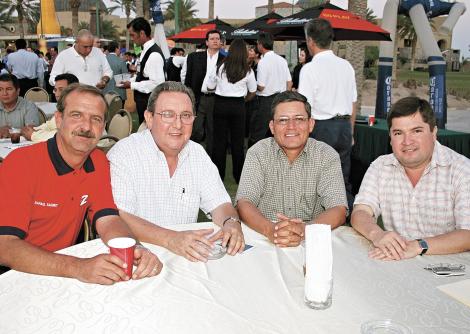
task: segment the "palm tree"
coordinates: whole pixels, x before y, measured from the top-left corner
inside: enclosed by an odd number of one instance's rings
[[[102,20],[100,24],[101,32],[102,37],[108,39],[114,40],[118,40],[119,37],[118,28],[111,20]]]
[[[268,0],[268,13],[270,13],[274,11],[273,0]]]
[[[187,29],[201,23],[199,19],[195,17],[198,10],[193,8],[197,3],[193,0],[186,0],[182,1],[180,0],[179,9],[179,15],[180,29],[183,30]],[[175,20],[175,0],[171,0],[169,4],[164,15],[164,20]]]
[[[26,30],[26,23],[31,27],[36,27],[39,20],[40,15],[39,0],[0,0],[0,14],[5,18],[10,18],[16,13],[18,23],[20,32],[20,38],[24,38]],[[10,19],[7,21],[11,21]]]
[[[117,4],[117,6],[109,8],[108,9],[111,13],[115,10],[119,8],[124,10],[126,17],[126,27],[128,23],[129,25],[131,11],[137,12],[135,1],[131,0],[112,0],[112,2]],[[126,50],[130,49],[129,48],[130,40],[129,32],[126,28]]]
[[[78,25],[78,14],[79,8],[81,4],[81,0],[70,0],[69,3],[71,9],[72,15],[72,30],[73,36],[77,36],[78,30],[79,32]]]
[[[362,91],[364,80],[364,73],[363,75],[365,56],[365,43],[362,41],[348,41],[346,48],[346,57],[353,67],[355,71],[357,90],[358,97],[357,98],[357,110],[360,111],[361,107]],[[367,6],[366,1],[362,0],[349,0],[348,5],[348,10],[362,18],[366,18],[366,12]]]
[[[365,19],[370,22],[377,25],[378,23],[377,17],[373,11],[372,9],[368,8],[367,7],[366,12]]]
[[[328,1],[322,0],[300,0],[296,3],[303,9],[306,9],[312,7],[317,6],[326,2]]]

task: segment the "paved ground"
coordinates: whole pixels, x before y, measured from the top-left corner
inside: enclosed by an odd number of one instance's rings
[[[457,131],[470,133],[470,109],[464,109],[448,108],[448,119],[446,127],[447,129]],[[373,106],[362,106],[361,111],[361,115],[368,115],[374,113],[375,107]]]

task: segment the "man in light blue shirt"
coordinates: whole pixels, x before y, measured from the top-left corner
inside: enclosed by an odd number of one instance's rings
[[[8,67],[11,73],[17,77],[19,81],[20,89],[19,95],[23,97],[27,90],[34,87],[41,87],[44,79],[44,69],[38,57],[35,53],[26,51],[26,41],[23,39],[19,39],[15,41],[17,51],[8,55]]]

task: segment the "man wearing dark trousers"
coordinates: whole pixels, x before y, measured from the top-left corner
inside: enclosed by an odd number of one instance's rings
[[[312,116],[315,120],[316,124],[311,136],[315,139],[326,143],[334,148],[340,156],[343,175],[345,183],[348,205],[351,213],[354,198],[349,180],[350,168],[350,157],[352,146],[352,137],[355,119],[357,94],[354,70],[349,62],[336,56],[330,49],[333,36],[333,31],[329,22],[324,19],[315,19],[308,22],[305,27],[307,45],[310,52],[313,57],[312,61],[303,67],[300,74],[298,92],[306,97],[312,108]]]
[[[137,68],[137,76],[129,81],[123,82],[123,89],[131,88],[134,92],[134,98],[139,119],[139,124],[144,121],[144,113],[147,108],[147,104],[150,94],[157,85],[165,81],[165,73],[164,71],[165,59],[160,47],[156,44],[151,36],[151,28],[149,22],[141,16],[131,21],[127,26],[130,36],[134,43],[140,45],[143,49],[138,61]]]
[[[44,70],[41,62],[36,54],[32,52],[26,51],[27,42],[23,39],[17,39],[15,43],[17,51],[9,55],[8,60],[8,68],[11,74],[15,75],[18,78],[20,87],[20,96],[23,97],[30,88],[37,87],[43,83],[44,77]]]
[[[181,72],[182,81],[184,80],[185,85],[191,88],[195,94],[196,100],[197,117],[194,122],[193,131],[191,139],[197,142],[201,142],[204,138],[205,133],[206,149],[207,152],[211,157],[213,145],[213,121],[214,99],[214,93],[209,93],[207,89],[207,84],[205,81],[206,74],[211,72],[212,69],[220,64],[225,57],[220,53],[221,41],[221,33],[217,30],[211,30],[206,35],[206,40],[207,52],[194,52],[189,54]]]

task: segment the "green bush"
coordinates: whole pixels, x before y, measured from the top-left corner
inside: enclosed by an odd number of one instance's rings
[[[364,75],[364,77],[367,81],[367,79],[376,80],[377,78],[375,71],[368,67],[364,67],[363,73]]]

